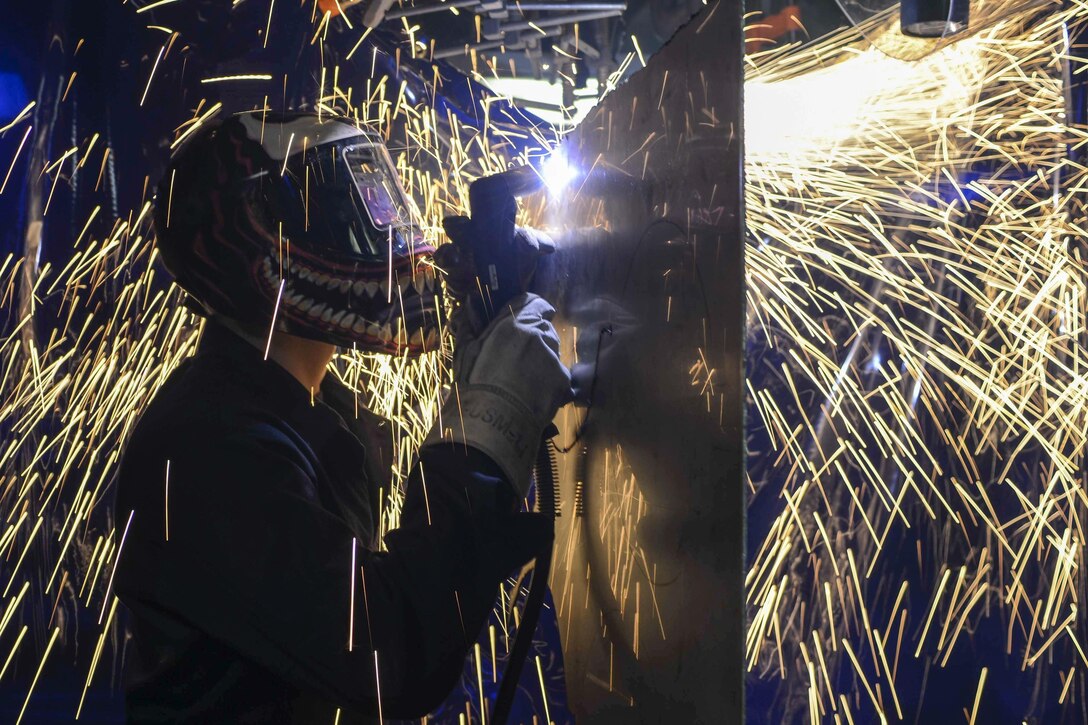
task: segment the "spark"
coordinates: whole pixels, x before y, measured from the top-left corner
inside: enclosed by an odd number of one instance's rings
[[[974,700],[969,721],[969,725],[974,725],[976,719],[978,708],[980,703],[988,669],[983,666],[980,676],[977,689]]]
[[[379,723],[384,723],[384,719],[382,707],[380,681],[378,662],[378,650],[373,650],[374,663],[375,681],[378,707]]]
[[[14,658],[24,638],[26,633],[29,628],[28,625],[23,625],[2,668],[0,668],[0,680],[2,680],[4,675]]]
[[[37,520],[15,565],[12,569],[8,582],[4,589],[3,596],[7,595],[16,579],[17,574],[21,565],[29,552],[37,534],[44,520],[40,516]],[[0,630],[2,630],[3,626],[0,626]]]
[[[351,557],[351,565],[349,571],[350,580],[349,609],[349,630],[347,648],[348,652],[353,652],[354,632],[355,590],[355,581],[357,545],[357,540],[354,536],[352,540]]]
[[[235,75],[221,76],[205,78],[201,80],[201,84],[207,84],[223,82],[240,81],[268,81],[272,79],[272,75],[268,74],[237,74]]]
[[[364,602],[364,612],[366,620],[368,637],[371,643],[374,641],[371,626],[369,614],[369,607],[368,603],[366,582],[365,567],[360,566],[358,569],[362,586]]]
[[[349,61],[355,52],[366,39],[369,35],[372,32],[373,28],[367,27],[363,33],[360,36],[356,43],[349,52],[345,58]]]
[[[153,2],[136,10],[136,13],[143,13],[168,4],[179,1],[177,0],[158,0],[155,2]]]
[[[31,101],[8,123],[2,127],[0,127],[0,135],[4,134],[10,129],[28,117],[29,112],[33,109],[36,104],[36,101]]]
[[[270,0],[268,14],[264,36],[262,46],[263,48],[267,48],[268,40],[270,33],[272,19],[274,6],[274,0]]]
[[[1068,216],[1083,208],[1077,196],[1053,183],[1055,173],[1084,174],[1062,149],[1086,134],[1065,124],[1059,63],[1063,23],[1085,24],[1085,6],[1027,22],[1028,14],[979,18],[978,32],[917,61],[903,62],[850,42],[870,28],[848,29],[810,45],[750,55],[746,99],[747,226],[762,243],[747,248],[749,325],[758,347],[783,350],[791,359],[782,386],[750,368],[749,391],[778,459],[751,457],[755,491],[773,470],[786,471],[782,510],[750,569],[748,661],[760,663],[759,677],[778,676],[800,703],[810,684],[789,674],[782,647],[805,659],[795,638],[812,622],[807,639],[842,643],[855,671],[842,693],[866,689],[877,708],[882,682],[869,689],[868,668],[885,678],[897,711],[904,695],[886,651],[894,619],[905,622],[911,607],[903,586],[887,581],[901,552],[886,548],[896,527],[934,533],[914,533],[928,601],[914,656],[920,658],[936,625],[936,662],[947,664],[968,632],[995,610],[1008,620],[1011,653],[1014,622],[1022,622],[1025,665],[1065,666],[1078,655],[1073,627],[1077,587],[1071,555],[1085,523],[1071,502],[1084,494],[1076,475],[1087,407],[1083,354],[1074,341],[1084,333],[1085,280],[1063,238],[1082,234]],[[846,354],[851,345],[866,345],[876,335],[894,355],[872,369]],[[938,465],[924,428],[932,425],[953,457]],[[783,590],[779,576],[803,557],[809,571]],[[991,170],[965,184],[963,170],[1017,168],[1013,175]],[[1011,89],[1011,77],[1035,79],[1022,97]],[[823,601],[806,596],[806,587],[822,578]],[[835,655],[818,668],[832,676],[841,668]],[[922,545],[928,538],[951,557],[944,561]],[[878,613],[890,623],[884,633],[868,625]],[[992,559],[988,539],[1009,555]],[[868,561],[864,579],[857,575],[856,559]],[[846,699],[824,684],[831,702]],[[1023,486],[1039,486],[1033,498],[1023,494]],[[980,473],[998,460],[990,480]],[[996,575],[1006,584],[997,596]],[[851,525],[839,513],[849,507]]]
[[[3,181],[0,185],[0,194],[2,194],[7,184],[13,170],[20,155],[24,145],[32,130],[33,126],[28,126],[22,138]]]
[[[207,120],[216,114],[222,107],[221,102],[216,102],[203,114],[192,121],[186,130],[171,143],[170,148],[171,150],[176,148],[193,132],[198,128]]]
[[[169,494],[170,472],[170,460],[167,458],[165,472],[164,497],[164,527],[165,541],[169,542]]]
[[[109,594],[112,590],[113,577],[116,572],[117,568],[128,531],[134,516],[134,510],[131,510],[118,548],[116,557],[114,561],[114,567],[106,588],[106,602],[103,603],[103,608],[98,621],[101,626],[102,619],[105,615],[106,603],[109,599]]]
[[[432,525],[432,520],[429,502],[429,498],[423,464],[420,462],[419,467],[421,485],[423,492],[428,525]]]
[[[151,70],[149,74],[147,82],[139,104],[142,107],[147,97],[153,79],[166,47],[164,44],[159,50]]]
[[[475,666],[477,678],[477,688],[481,720],[481,725],[486,725],[487,716],[486,701],[486,696],[483,681],[483,677],[481,657],[481,648],[477,641],[473,646],[473,658]]]
[[[115,597],[110,608],[110,612],[102,631],[99,636],[92,660],[85,683],[79,704],[77,708],[75,719],[79,719],[86,696],[105,645],[107,633],[109,632],[120,600]]]
[[[489,625],[489,636],[491,657],[492,673],[492,683],[498,683],[497,668],[496,637],[496,630],[494,625]],[[2,673],[0,673],[0,677],[2,677]]]
[[[646,67],[646,61],[640,45],[636,35],[632,34],[631,37],[637,56],[642,67]]]
[[[10,601],[6,609],[3,617],[0,621],[0,634],[4,631],[21,602],[29,587],[29,582],[24,582],[23,586],[16,597]]]
[[[542,700],[545,710],[545,720],[549,725],[553,722],[550,716],[547,694],[540,655],[535,655],[535,662],[540,684]]]
[[[277,293],[277,297],[274,305],[267,339],[263,357],[264,361],[268,359],[276,327],[276,318],[281,304],[286,282],[286,278],[281,278],[279,287]]]
[[[284,161],[283,167],[281,169],[280,175],[281,177],[285,174],[286,170],[287,163],[290,157],[295,135],[293,131],[289,137],[285,150]]]
[[[53,631],[34,677],[29,688],[22,707],[16,721],[16,725],[21,722],[33,693],[35,687],[55,642],[60,633],[60,627],[55,627]]]

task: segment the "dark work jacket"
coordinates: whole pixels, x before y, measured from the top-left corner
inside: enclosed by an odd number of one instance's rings
[[[442,702],[461,674],[464,658],[492,606],[499,580],[528,558],[541,539],[531,514],[514,514],[514,494],[493,463],[478,451],[453,445],[425,450],[408,480],[400,527],[385,536],[385,552],[376,552],[377,486],[388,486],[389,453],[376,417],[356,421],[352,394],[328,375],[316,399],[291,375],[227,329],[209,321],[195,356],[170,375],[137,425],[122,458],[115,507],[121,544],[114,589],[129,611],[133,638],[126,656],[126,708],[131,723],[332,723],[339,707],[341,723],[421,716]]]

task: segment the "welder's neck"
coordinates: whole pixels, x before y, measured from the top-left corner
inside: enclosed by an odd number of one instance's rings
[[[231,319],[219,316],[218,321],[264,353],[267,346],[267,359],[272,360],[287,371],[307,389],[314,393],[318,392],[327,369],[336,349],[334,345],[291,335],[275,330],[270,345],[267,339],[261,339]]]
[[[290,335],[275,331],[267,358],[273,360],[287,371],[309,390],[316,393],[319,389],[336,349],[334,345]]]

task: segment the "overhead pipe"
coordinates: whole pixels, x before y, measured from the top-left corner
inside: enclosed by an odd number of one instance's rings
[[[386,14],[386,19],[398,19],[439,12],[450,8],[465,9],[479,7],[481,11],[476,14],[486,14],[492,12],[495,5],[507,11],[517,9],[523,12],[577,12],[610,11],[621,13],[626,9],[626,0],[607,2],[577,2],[569,3],[547,2],[525,2],[509,4],[505,3],[485,2],[481,0],[448,0],[447,2],[409,7],[391,11]]]
[[[579,11],[600,11],[613,10],[621,13],[626,10],[626,1],[616,2],[581,2],[567,3],[545,2],[519,2],[514,6],[526,12]]]
[[[386,18],[391,19],[405,18],[438,12],[452,8],[463,9],[475,7],[481,5],[480,0],[448,0],[450,1],[437,4],[411,7],[399,9],[387,13]]]
[[[467,54],[470,50],[483,51],[505,49],[506,52],[526,50],[527,46],[526,42],[521,40],[489,40],[474,44],[468,44],[455,48],[437,50],[433,55],[433,59],[445,59]],[[548,29],[543,37],[558,37],[562,33],[557,29]]]
[[[570,14],[558,17],[546,18],[530,21],[507,23],[501,24],[500,29],[504,32],[516,31],[561,26],[571,24],[616,17],[622,14],[623,10],[621,8],[602,11]]]

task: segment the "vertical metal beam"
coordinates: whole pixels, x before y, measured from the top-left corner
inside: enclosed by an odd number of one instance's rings
[[[745,294],[742,159],[742,5],[734,0],[719,0],[693,19],[638,73],[604,99],[563,144],[559,153],[577,172],[565,192],[535,211],[559,237],[560,251],[540,287],[556,302],[565,355],[574,363],[580,402],[561,427],[559,445],[571,448],[560,463],[560,480],[565,501],[581,500],[578,512],[567,506],[561,519],[552,585],[561,619],[571,702],[582,723],[739,723],[743,721],[744,391]]]

